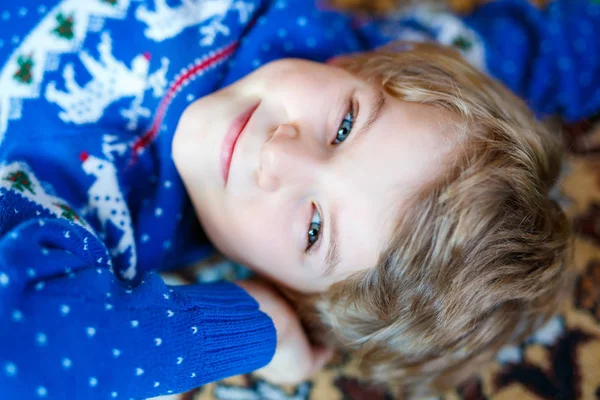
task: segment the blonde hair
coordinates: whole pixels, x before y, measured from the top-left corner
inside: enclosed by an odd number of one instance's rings
[[[310,331],[322,341],[356,353],[366,376],[379,382],[403,385],[404,394],[427,394],[431,388],[444,390],[466,376],[475,359],[487,359],[505,342],[520,340],[556,312],[559,300],[569,281],[566,271],[570,233],[568,221],[560,207],[548,194],[557,179],[561,163],[561,148],[558,138],[536,121],[524,103],[500,84],[468,64],[457,51],[433,44],[399,43],[372,52],[343,57],[333,63],[368,81],[381,85],[387,93],[401,100],[430,105],[458,115],[463,122],[455,134],[455,149],[447,162],[447,168],[415,194],[397,222],[395,233],[374,268],[334,285],[325,294],[312,296],[291,295]]]

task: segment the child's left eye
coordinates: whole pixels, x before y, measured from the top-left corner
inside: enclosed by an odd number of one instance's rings
[[[308,251],[319,239],[321,231],[321,226],[322,222],[321,217],[317,208],[313,206],[314,210],[309,226],[307,238],[307,245],[306,250]]]
[[[332,144],[338,144],[344,141],[350,134],[352,130],[354,122],[354,108],[352,102],[350,102],[349,109],[348,113],[346,115],[340,125],[335,138]]]

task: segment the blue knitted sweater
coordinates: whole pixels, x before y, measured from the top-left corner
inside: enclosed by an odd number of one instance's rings
[[[27,0],[0,4],[0,322],[0,392],[3,398],[140,398],[180,392],[223,377],[253,370],[267,364],[275,351],[276,337],[271,320],[258,310],[256,302],[237,286],[226,283],[167,286],[157,273],[197,261],[210,253],[171,158],[171,139],[180,114],[190,102],[232,82],[272,59],[291,56],[323,61],[335,55],[374,47],[393,39],[435,40],[458,47],[470,61],[504,81],[541,115],[560,113],[573,120],[600,110],[599,5],[582,0],[557,1],[543,13],[519,1],[497,1],[463,20],[441,11],[421,9],[382,20],[358,21],[307,0],[147,0]]]

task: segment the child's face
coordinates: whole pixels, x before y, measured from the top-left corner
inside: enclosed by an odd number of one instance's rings
[[[332,66],[299,60],[281,60],[264,66],[233,85],[200,99],[189,106],[181,117],[173,143],[173,157],[206,232],[215,245],[227,256],[283,284],[303,292],[319,292],[354,273],[373,267],[391,235],[394,222],[408,196],[433,177],[442,165],[442,158],[450,147],[444,128],[452,117],[428,106],[400,101],[384,93],[380,87],[368,83],[341,69]],[[246,119],[246,124],[231,152],[227,151],[228,143],[232,144]]]

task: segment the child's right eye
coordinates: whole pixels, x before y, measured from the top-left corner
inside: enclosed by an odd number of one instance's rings
[[[310,249],[318,240],[320,236],[321,226],[322,221],[318,209],[313,205],[314,210],[309,227],[308,232],[308,237],[306,251],[310,250]]]

